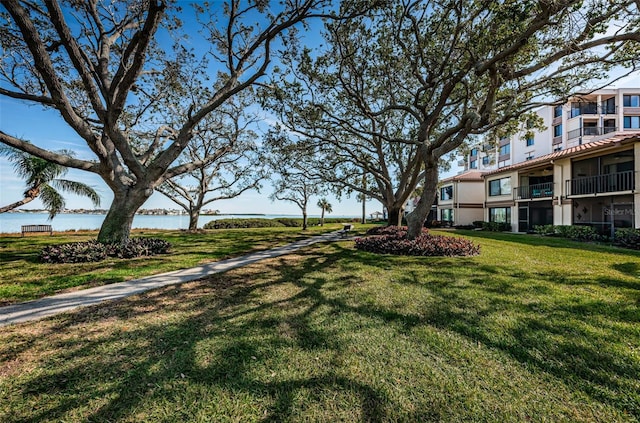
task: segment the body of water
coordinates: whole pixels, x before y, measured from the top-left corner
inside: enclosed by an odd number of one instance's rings
[[[105,217],[105,214],[60,214],[50,221],[47,213],[1,213],[0,218],[0,233],[21,233],[21,225],[46,224],[52,225],[54,231],[85,230],[96,230],[100,228]],[[185,215],[158,216],[150,215],[136,215],[133,222],[133,228],[143,229],[188,229],[189,217]],[[209,216],[200,216],[198,223],[199,228],[211,220],[234,218],[277,218],[286,217],[301,218],[301,215],[225,215]],[[326,216],[333,218],[352,218],[352,216]],[[309,217],[320,217],[319,215]]]

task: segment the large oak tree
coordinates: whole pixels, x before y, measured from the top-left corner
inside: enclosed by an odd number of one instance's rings
[[[418,182],[423,188],[415,210],[407,216],[410,239],[418,235],[434,200],[438,181],[438,170],[443,158],[477,136],[497,131],[541,105],[562,102],[578,90],[596,89],[605,84],[609,72],[617,68],[620,76],[637,71],[640,60],[640,21],[637,1],[590,0],[586,1],[532,1],[402,0],[371,10],[369,14],[348,21],[328,23],[326,29],[326,49],[301,55],[289,68],[293,88],[280,94],[290,100],[287,107],[274,107],[290,130],[301,131],[305,137],[319,140],[344,152],[343,157],[357,153],[376,159],[363,164],[357,155],[348,159],[351,164],[375,175],[385,168],[376,155],[390,161],[396,153],[402,164],[395,167],[396,191],[412,191]],[[331,90],[333,102],[326,101]],[[390,125],[401,130],[388,131]],[[376,150],[387,149],[381,156]],[[307,99],[302,107],[299,98]]]
[[[0,42],[3,53],[0,68],[0,95],[56,110],[64,121],[79,135],[95,156],[95,160],[84,160],[59,154],[34,140],[30,142],[0,130],[0,142],[57,164],[98,174],[113,192],[114,198],[98,236],[101,242],[122,242],[127,241],[135,212],[164,181],[202,166],[209,158],[187,162],[175,162],[192,140],[194,130],[203,119],[230,98],[254,84],[268,69],[277,36],[295,37],[295,28],[310,17],[327,15],[328,0],[286,0],[270,7],[268,2],[231,0],[224,3],[195,4],[195,11],[183,9],[168,0],[100,1],[96,0],[59,2],[54,0],[31,1],[5,0],[0,11]],[[198,79],[206,89],[190,92],[184,82]],[[187,38],[181,27],[181,17],[187,22],[192,38]],[[173,108],[177,92],[181,92],[180,107]],[[168,112],[174,112],[169,125],[163,117]]]

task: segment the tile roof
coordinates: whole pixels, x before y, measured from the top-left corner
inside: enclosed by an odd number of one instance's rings
[[[470,170],[454,176],[446,178],[440,181],[441,182],[464,181],[483,181],[483,175],[487,172],[475,170]]]
[[[629,142],[640,141],[640,132],[634,132],[632,133],[620,134],[601,140],[591,142],[573,147],[565,150],[561,150],[526,161],[507,166],[491,171],[484,173],[485,176],[525,168],[532,167],[543,164],[555,159],[603,149],[607,147],[611,147],[624,142]]]

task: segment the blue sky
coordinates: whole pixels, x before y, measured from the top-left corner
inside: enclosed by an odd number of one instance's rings
[[[78,158],[85,159],[95,159],[85,143],[59,116],[55,111],[45,110],[37,106],[31,106],[16,100],[0,97],[0,128],[7,133],[28,140],[39,146],[53,150],[68,149],[75,151]],[[294,204],[280,201],[272,202],[268,197],[271,192],[269,181],[265,181],[260,193],[254,191],[246,192],[238,198],[211,203],[207,208],[218,209],[224,213],[300,214],[299,209]],[[11,166],[6,157],[0,157],[0,205],[5,205],[20,199],[25,188],[24,181],[15,175]],[[111,191],[98,175],[87,172],[71,169],[65,178],[84,182],[94,187],[99,193],[102,199],[102,208],[108,208],[112,198]],[[361,212],[361,204],[354,199],[344,199],[340,202],[332,196],[327,196],[333,207],[333,215],[350,215],[359,216]],[[144,204],[142,208],[179,208],[178,206],[159,193],[154,193],[150,199]],[[68,194],[65,196],[68,208],[94,208],[88,199]],[[314,198],[308,210],[309,214],[319,214],[321,210],[314,205],[318,200]],[[379,202],[369,202],[367,206],[368,213],[381,209]],[[30,209],[41,208],[41,203],[37,199],[21,208]]]

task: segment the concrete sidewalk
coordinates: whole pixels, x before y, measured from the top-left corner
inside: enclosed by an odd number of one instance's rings
[[[294,242],[283,246],[238,257],[191,268],[155,275],[139,279],[106,285],[47,297],[37,300],[6,306],[0,308],[0,326],[29,321],[38,319],[78,308],[95,304],[109,300],[115,300],[141,293],[148,290],[201,279],[213,274],[222,272],[269,258],[285,255],[307,246],[320,242],[333,241],[346,239],[340,237],[341,231],[337,231]]]

